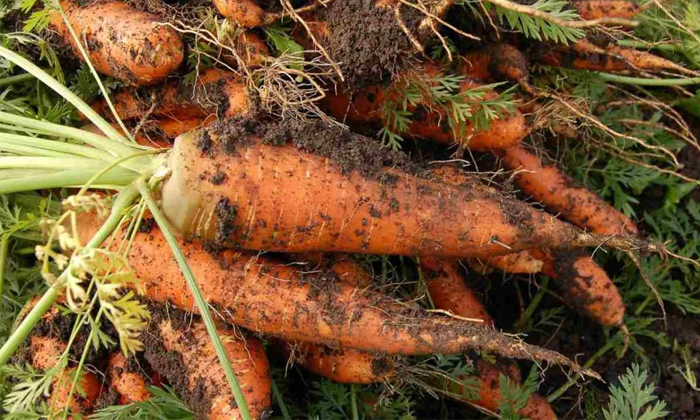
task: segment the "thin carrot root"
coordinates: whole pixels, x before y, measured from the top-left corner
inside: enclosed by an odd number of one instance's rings
[[[177,80],[142,91],[124,90],[113,95],[112,99],[117,113],[122,120],[140,119],[146,116],[184,121],[202,119],[214,121],[220,117],[229,117],[247,112],[250,106],[250,99],[245,86],[236,74],[215,69],[207,69],[197,80],[193,85],[186,85]],[[92,105],[94,109],[104,117],[112,122],[113,116],[106,102],[100,101]]]
[[[145,356],[153,368],[169,381],[172,386],[182,397],[187,407],[199,418],[216,420],[241,419],[240,412],[234,402],[233,395],[224,372],[219,366],[215,350],[203,323],[197,319],[192,320],[190,315],[170,309],[152,311],[153,319],[144,340],[146,345]],[[219,326],[218,331],[252,417],[261,419],[271,406],[271,380],[268,361],[261,343],[254,337],[241,338],[239,331]]]
[[[639,5],[635,1],[629,0],[571,0],[571,3],[580,15],[583,20],[594,20],[603,18],[612,17],[627,19],[631,19],[639,13],[640,9]]]
[[[64,0],[60,2],[70,23],[79,38],[96,70],[101,73],[135,85],[145,85],[159,82],[179,67],[184,57],[182,41],[176,31],[159,23],[158,17],[152,14],[140,11],[125,3],[118,1],[109,1],[82,6],[71,0]],[[72,48],[76,56],[83,59],[76,42],[60,14],[54,11],[50,24]]]
[[[438,106],[434,106],[429,109],[420,108],[414,117],[408,129],[408,135],[450,145],[455,144],[477,151],[506,148],[518,144],[528,134],[528,128],[523,115],[516,110],[502,118],[492,121],[488,129],[476,130],[472,123],[467,123],[458,135],[451,129],[445,126],[447,118],[444,109]],[[353,94],[347,92],[338,95],[328,94],[324,102],[324,109],[339,120],[354,124],[364,123],[387,124],[388,115],[384,115],[384,103],[400,97],[410,84],[430,87],[430,81],[428,77],[440,74],[440,68],[433,63],[424,63],[421,69],[407,71],[397,76],[389,87],[379,85],[371,86]],[[468,78],[460,83],[460,91],[464,92],[482,85]],[[485,99],[492,100],[498,97],[496,91],[485,94]]]
[[[482,325],[453,318],[430,315],[416,306],[402,303],[374,292],[332,282],[323,277],[304,275],[292,266],[272,262],[262,257],[226,250],[210,255],[201,244],[181,242],[181,246],[189,258],[189,264],[207,302],[220,308],[223,315],[232,323],[250,330],[279,337],[289,341],[305,341],[391,354],[412,354],[457,353],[469,348],[500,354],[506,357],[545,360],[581,371],[580,367],[558,353],[528,345],[518,339],[500,334]],[[136,233],[129,255],[129,260],[147,297],[158,302],[169,302],[185,310],[195,310],[194,300],[175,260],[161,258],[160,251],[168,247],[162,234],[153,228],[150,233]],[[97,230],[100,222],[86,213],[79,223],[87,235]]]
[[[563,173],[553,165],[546,165],[535,155],[529,152],[522,146],[506,149],[503,153],[503,163],[510,169],[516,171],[516,181],[523,192],[545,205],[551,211],[557,213],[570,222],[582,228],[588,229],[599,234],[616,235],[638,235],[638,229],[631,220],[608,204],[596,194],[587,188],[577,185],[573,179]]]
[[[107,375],[112,389],[116,392],[119,397],[118,403],[123,405],[147,400],[152,396],[148,388],[148,384],[138,365],[133,363],[133,359],[129,361],[122,352],[116,351],[109,356]]]

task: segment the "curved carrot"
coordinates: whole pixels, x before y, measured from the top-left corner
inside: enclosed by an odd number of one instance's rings
[[[630,0],[571,0],[571,3],[580,15],[583,20],[593,20],[602,18],[613,17],[630,19],[636,16],[640,9],[639,5],[634,1]]]
[[[502,118],[491,121],[488,129],[476,130],[471,122],[466,124],[463,130],[457,135],[447,124],[447,114],[440,106],[434,106],[432,110],[422,109],[413,116],[408,131],[409,135],[446,144],[459,144],[470,149],[479,151],[509,147],[519,143],[529,131],[523,115],[516,110]],[[439,67],[430,63],[424,63],[424,68],[408,71],[396,77],[390,86],[386,87],[381,85],[370,86],[353,94],[347,92],[336,95],[328,94],[324,102],[326,111],[341,121],[353,123],[362,123],[366,122],[386,124],[388,115],[384,115],[385,102],[401,98],[404,91],[413,83],[424,83],[427,74],[434,76],[440,73]],[[476,88],[482,85],[472,80],[465,80],[460,83],[460,92]],[[485,99],[492,100],[498,97],[496,91],[485,94]]]
[[[111,388],[119,395],[119,404],[127,404],[144,401],[148,399],[152,396],[148,389],[148,385],[146,379],[139,371],[131,369],[125,356],[120,352],[116,352],[111,354],[109,358],[107,374],[109,378]]]
[[[184,84],[178,80],[148,89],[136,91],[132,89],[120,91],[111,97],[118,115],[123,120],[139,119],[145,116],[162,117],[180,120],[211,118],[215,121],[217,116],[229,117],[243,113],[249,110],[250,100],[245,86],[236,74],[215,69],[208,69],[199,77],[193,85]],[[100,101],[92,105],[94,109],[110,121],[114,119],[105,101]]]
[[[333,160],[295,148],[290,144],[275,146],[240,131],[234,136],[217,134],[216,130],[205,130],[198,133],[178,137],[170,157],[171,175],[162,187],[163,210],[176,230],[186,239],[197,238],[246,249],[292,252],[318,251],[456,257],[479,257],[509,253],[538,246],[564,248],[597,245],[602,238],[585,233],[521,202],[487,191],[480,194],[417,177],[396,169],[381,169],[371,177],[355,171],[343,173]],[[214,182],[200,182],[217,174],[223,174]],[[298,129],[315,129],[319,127],[304,125]],[[365,145],[366,140],[356,139]]]
[[[529,152],[523,147],[518,146],[503,151],[503,162],[508,168],[517,172],[516,181],[523,192],[530,195],[536,200],[542,203],[550,210],[558,213],[568,221],[578,226],[600,234],[617,235],[635,235],[639,232],[631,220],[608,204],[596,194],[587,188],[577,185],[573,179],[564,174],[553,165],[544,165],[537,156]]]
[[[153,368],[167,379],[173,387],[182,397],[187,407],[194,412],[197,417],[213,420],[225,420],[241,418],[225,375],[218,362],[214,347],[203,323],[199,320],[189,321],[184,314],[171,316],[167,313],[154,311],[154,320],[149,328],[145,356]],[[252,418],[261,418],[271,405],[271,380],[268,361],[261,343],[254,337],[240,338],[236,331],[220,326],[218,330],[251,414]],[[163,357],[166,353],[171,357]]]
[[[80,39],[97,71],[135,85],[145,85],[159,82],[179,67],[183,59],[183,44],[178,33],[173,29],[162,24],[159,18],[152,14],[140,11],[125,3],[118,1],[100,2],[82,6],[71,0],[62,0],[61,4],[73,29]],[[63,39],[71,45],[76,56],[83,59],[67,26],[59,13],[54,12],[50,23]]]
[[[206,301],[221,308],[231,322],[247,329],[289,340],[322,343],[391,354],[411,354],[456,353],[468,348],[497,352],[507,357],[542,358],[578,369],[577,365],[556,353],[530,346],[521,341],[495,333],[491,328],[446,317],[431,316],[415,307],[399,303],[392,299],[368,290],[360,290],[344,284],[329,284],[321,277],[303,276],[296,267],[276,263],[259,256],[226,250],[211,254],[201,244],[181,242],[191,269],[199,284]],[[194,300],[175,260],[169,257],[163,258],[163,253],[168,247],[162,234],[154,227],[150,233],[136,233],[128,258],[146,296],[157,302],[169,302],[184,310],[195,310]],[[80,221],[81,235],[87,236],[99,229],[99,223],[94,216],[85,213]],[[380,308],[391,308],[390,312]]]

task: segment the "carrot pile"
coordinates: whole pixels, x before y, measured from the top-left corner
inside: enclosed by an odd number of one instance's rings
[[[217,314],[216,327],[252,418],[266,418],[274,408],[270,352],[313,374],[346,384],[397,383],[418,372],[417,357],[457,354],[474,368],[470,375],[419,377],[426,388],[496,415],[503,404],[502,377],[521,384],[520,368],[508,358],[556,364],[580,374],[598,377],[563,355],[503,332],[469,284],[490,271],[547,276],[564,303],[604,327],[625,329],[625,304],[611,277],[591,258],[593,248],[604,247],[629,252],[663,252],[663,247],[644,236],[634,222],[530,145],[529,135],[539,129],[531,114],[543,98],[531,84],[530,64],[640,75],[667,72],[695,74],[662,56],[584,38],[570,43],[527,42],[512,32],[496,41],[484,35],[448,57],[427,59],[426,45],[444,40],[440,27],[453,2],[433,2],[427,7],[398,0],[338,0],[293,8],[289,1],[274,5],[253,0],[214,0],[210,6],[237,28],[233,50],[205,60],[210,68],[198,69],[187,84],[181,78],[197,56],[187,43],[195,30],[178,26],[176,16],[161,16],[118,1],[86,3],[65,0],[51,14],[50,25],[78,60],[89,59],[97,72],[123,82],[108,102],[104,97],[91,102],[92,109],[120,132],[124,121],[135,141],[118,143],[122,161],[110,167],[84,165],[94,188],[126,188],[133,182],[148,186],[158,204],[139,213],[142,228],[129,232],[122,223],[103,247],[124,254],[139,284],[130,286],[151,310],[147,329],[141,336],[145,350],[128,356],[112,348],[90,359],[97,370],[80,372],[81,393],[69,395],[78,364],[68,353],[66,334],[32,334],[21,353],[36,370],[49,372],[60,359],[64,364],[45,398],[51,411],[89,416],[103,400],[122,405],[141,403],[154,397],[153,386],[170,385],[197,419],[243,418],[199,310],[180,265],[170,254],[164,226],[175,234],[204,300]],[[424,292],[414,303],[386,291],[350,254],[412,258]],[[568,7],[583,19],[634,18],[641,7],[627,0],[595,1],[570,0]],[[271,98],[293,108],[284,91],[296,83],[300,89],[317,89],[312,108],[324,118],[262,107]],[[290,38],[303,45],[305,61],[286,61],[274,23],[283,18],[293,25]],[[492,167],[496,183],[486,183],[479,172],[424,157],[446,155],[450,149],[456,162],[475,155]],[[105,217],[86,210],[73,219],[83,245],[99,232]],[[535,392],[518,412],[534,420],[556,419],[555,409]],[[410,140],[410,154],[387,148],[370,135],[391,130]],[[95,138],[111,137],[108,124],[86,124],[95,119],[83,108],[83,130]],[[41,321],[44,333],[70,321],[54,307]],[[83,186],[41,178],[43,189]],[[303,72],[304,66],[326,68],[317,81]],[[509,97],[519,101],[496,111],[490,106]],[[207,38],[195,41],[204,52],[214,44]],[[155,207],[168,221],[158,228]],[[286,82],[263,84],[261,77],[277,78]],[[376,25],[364,28],[366,19],[376,19]],[[515,96],[507,87],[522,87]]]

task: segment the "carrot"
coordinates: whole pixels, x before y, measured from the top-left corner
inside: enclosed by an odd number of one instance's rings
[[[583,20],[593,20],[602,18],[613,17],[629,19],[633,18],[640,11],[640,7],[635,1],[629,0],[571,0],[571,3]]]
[[[214,5],[221,15],[233,20],[241,26],[249,28],[265,26],[271,23],[276,19],[275,15],[266,11],[253,0],[213,0]]]
[[[501,367],[480,359],[476,362],[477,371],[474,377],[478,378],[479,382],[478,398],[473,400],[463,385],[451,384],[448,390],[451,392],[452,397],[495,413],[499,411],[502,400],[499,379],[502,374],[509,373]],[[556,414],[545,398],[537,394],[531,394],[528,399],[524,407],[517,412],[525,418],[533,420],[549,420],[557,418]],[[465,382],[473,377],[461,377],[457,379]]]
[[[150,398],[151,396],[146,379],[139,370],[138,366],[134,369],[130,364],[126,357],[118,351],[111,354],[109,358],[107,374],[109,378],[111,388],[119,395],[119,404],[127,404],[144,401]]]
[[[460,70],[460,74],[476,81],[490,82],[494,81],[509,80],[515,82],[526,80],[529,75],[528,61],[524,54],[514,46],[503,43],[497,43],[484,48],[466,53],[461,57]]]
[[[238,56],[248,68],[256,68],[261,66],[264,62],[266,58],[270,56],[270,52],[269,48],[262,38],[255,33],[248,31],[243,32],[234,39],[232,47]],[[229,65],[234,67],[240,64],[230,51],[224,51],[223,60]]]
[[[296,345],[286,344],[294,347],[295,362],[308,371],[340,383],[369,384],[386,381],[395,373],[392,360],[383,354],[346,348],[333,348],[328,346],[311,343],[297,343]]]
[[[428,284],[428,290],[432,301],[436,308],[447,310],[460,317],[474,319],[482,320],[484,325],[489,326],[493,325],[493,320],[481,303],[479,299],[465,283],[463,278],[459,273],[459,267],[458,262],[454,261],[434,258],[421,258],[420,264],[423,269],[428,270],[430,278]]]
[[[155,122],[155,125],[165,138],[173,140],[180,135],[190,131],[193,131],[214,122],[214,118],[206,119],[199,118],[181,119],[164,119],[160,119]]]
[[[608,204],[592,191],[576,184],[574,180],[561,172],[556,166],[543,164],[539,158],[520,146],[507,149],[502,153],[504,164],[512,170],[517,171],[516,181],[523,192],[528,194],[554,212],[558,213],[568,221],[578,226],[600,234],[615,235],[635,235],[639,232],[631,220]]]
[[[504,255],[487,257],[482,259],[470,259],[469,264],[474,268],[479,268],[483,270],[493,267],[508,273],[521,274],[532,274],[541,272],[544,264],[542,260],[535,258],[529,250]]]
[[[224,372],[219,366],[215,350],[204,325],[199,319],[191,320],[190,316],[184,313],[174,314],[167,310],[151,311],[154,317],[145,340],[146,346],[145,357],[154,369],[166,378],[176,391],[182,396],[186,406],[199,418],[206,418],[212,420],[237,419],[241,418],[235,403]],[[240,338],[240,332],[221,326],[218,330],[251,414],[252,418],[263,418],[271,404],[271,380],[268,361],[261,343],[254,337]]]
[[[184,84],[180,81],[173,81],[169,83],[140,91],[135,91],[131,89],[123,90],[113,95],[112,99],[117,113],[122,120],[140,119],[145,116],[162,117],[179,120],[200,119],[210,118],[215,120],[217,116],[228,117],[248,111],[250,101],[245,86],[236,74],[215,69],[207,69],[197,80],[193,85]],[[104,100],[93,104],[93,108],[108,120],[112,120],[113,116]]]
[[[145,85],[159,82],[179,67],[183,59],[183,43],[175,29],[160,24],[160,19],[155,15],[141,11],[123,2],[117,1],[90,4],[83,6],[71,0],[62,0],[61,4],[71,25],[83,45],[87,44],[86,49],[90,59],[98,72],[135,85]],[[54,12],[50,24],[66,42],[70,44],[76,56],[82,60],[83,58],[64,20],[58,12]]]
[[[493,321],[486,309],[474,293],[465,283],[458,271],[457,263],[452,261],[423,258],[420,265],[438,275],[427,285],[431,299],[436,308],[449,311],[460,317],[482,319],[487,326],[492,327]],[[498,366],[480,359],[477,362],[477,372],[472,376],[462,376],[458,378],[461,382],[469,382],[475,378],[480,382],[479,397],[475,400],[467,397],[464,385],[449,384],[448,389],[453,397],[461,395],[459,399],[493,412],[498,412],[501,396],[500,392],[499,375],[504,374],[512,377],[516,382],[520,382],[520,372],[516,365],[508,365]],[[518,412],[527,418],[534,419],[555,419],[556,415],[545,399],[538,395],[534,394],[528,400],[527,405]]]
[[[210,255],[198,242],[181,242],[181,246],[187,256],[190,267],[199,284],[206,301],[221,308],[230,322],[250,330],[279,337],[289,341],[315,342],[390,354],[411,354],[456,353],[468,348],[497,352],[507,357],[544,358],[554,363],[563,364],[578,370],[577,365],[556,353],[530,346],[516,339],[498,334],[490,328],[456,319],[429,315],[421,310],[368,290],[359,290],[348,285],[330,283],[324,277],[300,276],[301,272],[293,266],[276,263],[261,256],[225,250]],[[184,310],[195,310],[194,300],[174,258],[162,258],[167,245],[161,233],[154,228],[148,233],[136,233],[128,258],[146,296],[157,302],[169,302]],[[98,229],[100,222],[86,213],[80,221],[81,235],[89,235]]]
[[[176,230],[186,239],[199,238],[226,246],[235,246],[247,249],[292,252],[329,251],[408,255],[431,255],[449,257],[479,257],[509,253],[538,246],[563,248],[599,245],[602,238],[581,231],[525,204],[488,191],[480,195],[411,175],[398,169],[387,169],[382,166],[365,167],[366,174],[347,170],[346,174],[338,164],[354,167],[353,161],[340,159],[357,159],[356,153],[369,153],[367,139],[325,126],[282,122],[260,127],[226,125],[227,134],[216,134],[220,128],[178,137],[168,163],[172,172],[162,188],[163,210]],[[300,150],[289,144],[271,145],[246,130],[264,130],[295,139],[306,151]],[[346,143],[333,150],[346,156],[328,154],[331,159],[308,151],[323,152],[328,136],[336,136]],[[631,246],[629,238],[619,239],[607,243],[623,247]],[[381,153],[371,159],[399,159],[399,155],[381,157]],[[200,182],[214,176],[217,182]],[[359,159],[366,164],[364,155]]]
[[[435,105],[432,109],[410,109],[416,111],[408,130],[409,135],[446,144],[459,144],[472,150],[481,151],[497,148],[509,147],[519,143],[528,131],[524,116],[517,110],[502,118],[492,121],[488,129],[476,130],[471,123],[466,124],[463,131],[458,135],[448,126],[445,111]],[[387,87],[380,85],[370,86],[354,94],[346,92],[336,95],[328,94],[324,102],[324,107],[327,112],[338,119],[352,124],[367,123],[376,123],[387,124],[388,115],[383,114],[385,103],[401,97],[410,84],[425,83],[426,76],[434,76],[440,73],[439,67],[430,63],[424,63],[423,68],[402,73]],[[460,91],[464,92],[482,85],[472,80],[465,80],[460,83]],[[494,90],[486,94],[484,99],[493,100],[499,96]]]

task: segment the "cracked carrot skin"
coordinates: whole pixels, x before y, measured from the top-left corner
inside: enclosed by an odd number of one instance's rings
[[[219,308],[228,321],[249,330],[278,337],[290,341],[304,341],[385,353],[410,355],[444,353],[457,353],[470,348],[516,358],[541,358],[579,370],[579,367],[558,353],[530,346],[517,339],[495,333],[492,329],[456,319],[428,314],[416,306],[406,305],[377,293],[330,281],[324,277],[304,275],[298,268],[275,262],[260,255],[224,250],[211,254],[198,242],[181,242],[180,244],[206,301]],[[146,297],[156,302],[164,303],[168,302],[181,309],[196,312],[194,300],[174,258],[168,255],[168,245],[160,232],[154,227],[149,233],[137,233],[128,256],[130,263]],[[80,219],[81,237],[89,238],[100,227],[95,215],[85,214]]]
[[[201,74],[194,84],[185,84],[180,81],[174,81],[147,89],[136,91],[132,89],[124,89],[114,94],[111,98],[117,113],[122,120],[140,119],[146,116],[186,121],[190,120],[205,119],[212,122],[220,117],[230,117],[244,113],[250,109],[250,99],[245,85],[235,73],[214,69],[208,69]],[[101,100],[92,105],[95,110],[110,121],[115,120],[105,100]]]
[[[479,257],[509,253],[538,246],[555,248],[588,245],[578,241],[581,233],[578,229],[524,203],[488,191],[476,193],[468,188],[458,188],[414,176],[396,169],[385,169],[377,177],[391,180],[371,179],[355,171],[343,174],[333,161],[319,155],[304,152],[290,144],[276,145],[265,144],[260,138],[250,137],[231,143],[211,129],[197,134],[183,135],[176,140],[169,164],[172,171],[162,189],[164,213],[183,238],[216,241],[219,245],[284,252],[309,252],[313,251],[408,255],[429,255],[449,257]],[[201,182],[218,173],[226,174],[224,182]],[[207,151],[203,152],[197,144],[207,144]]]
[[[183,400],[190,409],[196,411],[196,417],[212,420],[242,419],[241,415],[235,403],[234,398],[224,371],[220,366],[214,346],[202,321],[198,319],[180,326],[167,316],[154,322],[149,328],[150,334],[154,334],[159,344],[146,349],[146,357],[156,371],[168,379],[176,390],[183,396]],[[218,327],[218,331],[251,415],[255,419],[263,418],[271,406],[271,379],[267,357],[259,340],[253,337],[240,338],[240,333],[226,327]],[[178,355],[183,370],[166,369],[172,366],[160,356],[163,349],[171,355]],[[208,400],[208,411],[202,411],[201,398]]]
[[[157,83],[178,68],[183,59],[183,43],[179,35],[173,28],[160,24],[161,20],[153,14],[140,11],[124,2],[112,1],[81,6],[72,0],[62,0],[61,4],[73,29],[86,47],[87,52],[96,70],[101,73],[135,85],[145,85]],[[62,17],[58,12],[53,12],[50,24],[71,47],[76,57],[82,60],[82,56]]]
[[[519,143],[529,132],[524,116],[517,110],[491,122],[490,128],[476,131],[472,123],[465,124],[464,131],[457,136],[447,124],[447,116],[438,106],[433,111],[421,110],[413,115],[407,133],[411,136],[450,145],[455,144],[477,151],[506,148]],[[387,124],[383,112],[385,102],[402,98],[402,93],[410,84],[420,80],[425,80],[425,76],[434,76],[440,74],[441,70],[437,65],[430,63],[423,63],[423,68],[407,71],[397,76],[388,87],[381,85],[370,86],[355,93],[344,92],[339,94],[328,93],[323,103],[326,111],[339,120],[354,124],[367,123]],[[467,79],[460,82],[460,91],[464,92],[482,86],[477,81]],[[485,94],[485,99],[491,100],[498,97],[496,91]]]
[[[543,204],[551,211],[558,213],[568,221],[580,227],[599,234],[618,235],[638,235],[638,229],[629,218],[612,207],[596,194],[586,187],[577,185],[573,179],[563,173],[555,165],[546,165],[535,155],[531,153],[523,147],[515,147],[504,150],[502,155],[504,164],[513,171],[518,171],[516,181],[521,190]],[[544,243],[540,247],[548,247]]]

